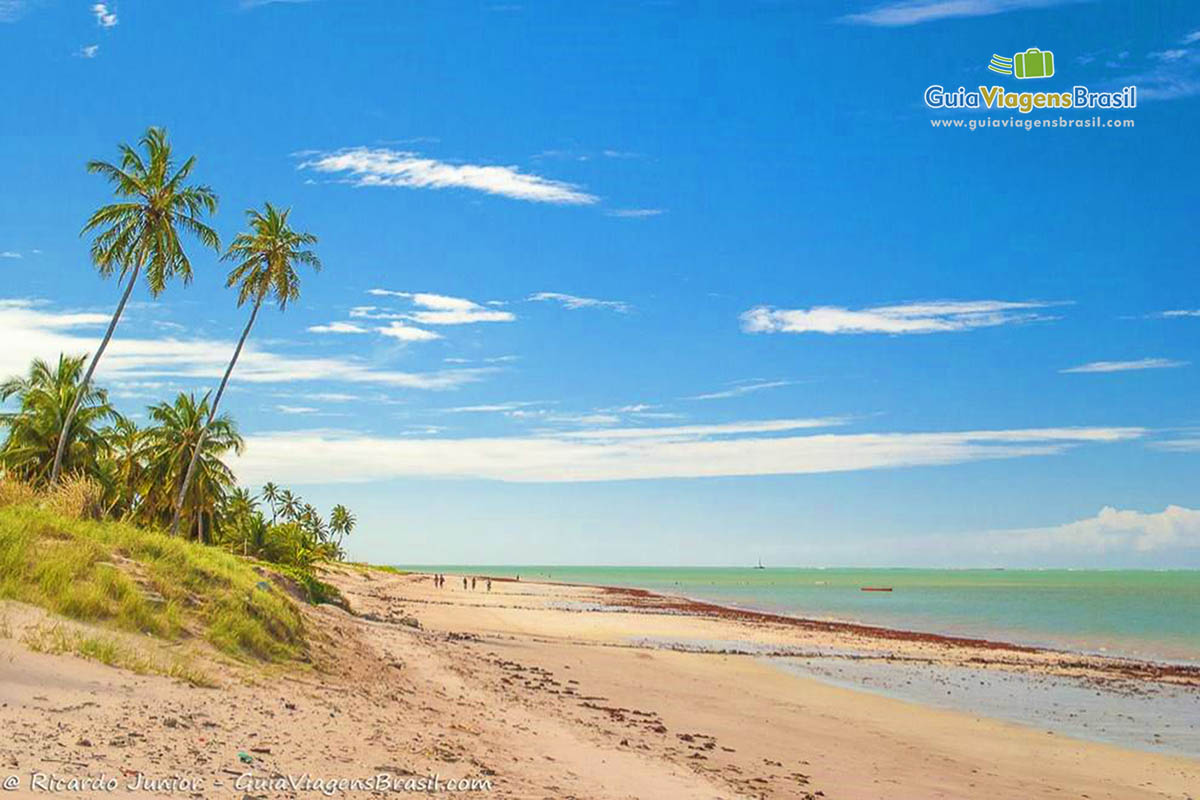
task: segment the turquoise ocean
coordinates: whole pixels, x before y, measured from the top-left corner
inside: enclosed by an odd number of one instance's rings
[[[856,622],[924,632],[975,637],[1088,652],[1200,664],[1200,571],[1088,570],[991,570],[804,568],[707,568],[423,565],[408,569],[576,583],[640,588],[738,607],[811,618]],[[863,592],[861,587],[892,587],[892,592]]]

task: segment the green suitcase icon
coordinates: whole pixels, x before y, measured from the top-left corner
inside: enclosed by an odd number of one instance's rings
[[[1054,76],[1054,59],[1052,51],[1042,51],[1037,48],[1030,48],[1023,53],[1015,53],[1014,58],[1014,74],[1019,79],[1042,78]]]

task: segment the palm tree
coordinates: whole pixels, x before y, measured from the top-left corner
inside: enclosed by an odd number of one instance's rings
[[[241,453],[243,442],[232,419],[226,415],[212,418],[207,396],[198,400],[194,394],[180,393],[172,403],[163,402],[149,408],[150,416],[155,424],[149,431],[148,480],[150,496],[146,505],[154,516],[171,514],[170,499],[181,484],[189,465],[195,465],[193,480],[182,505],[189,519],[189,529],[199,540],[204,540],[206,531],[212,532],[216,523],[216,513],[234,488],[235,480],[232,472],[220,458],[230,451]],[[198,449],[200,455],[192,458]]]
[[[126,280],[126,286],[99,347],[92,358],[82,382],[89,386],[95,370],[111,339],[140,273],[145,268],[150,295],[157,298],[171,278],[178,276],[186,285],[192,278],[191,264],[180,242],[180,230],[189,233],[214,250],[219,250],[219,240],[215,231],[202,222],[202,215],[215,213],[218,198],[208,186],[186,184],[195,163],[195,157],[190,157],[176,170],[165,130],[151,126],[139,141],[145,155],[126,144],[120,145],[121,159],[119,165],[94,160],[87,164],[88,171],[106,176],[120,201],[101,207],[90,218],[80,234],[98,231],[91,247],[91,257],[101,276],[107,279],[119,267],[119,281]],[[60,474],[70,426],[79,407],[75,403],[65,415],[50,475],[51,483],[56,482]]]
[[[284,490],[280,495],[280,508],[279,512],[282,517],[289,522],[297,520],[300,515],[302,507],[301,501],[294,493],[289,490]]]
[[[334,506],[331,512],[330,523],[330,528],[338,537],[338,547],[340,548],[343,537],[349,535],[352,531],[356,524],[356,517],[343,505],[339,504]]]
[[[148,439],[146,433],[132,420],[114,412],[114,423],[102,432],[109,446],[109,459],[112,465],[113,499],[109,511],[126,517],[135,510],[140,494],[144,487]]]
[[[272,524],[275,524],[277,517],[277,505],[280,499],[280,489],[274,482],[268,482],[262,487],[261,498],[270,506],[272,513]]]
[[[0,384],[0,403],[14,397],[18,403],[18,411],[0,415],[0,422],[9,432],[0,448],[0,466],[11,474],[31,483],[43,483],[49,479],[54,463],[64,465],[69,472],[99,477],[99,462],[108,447],[99,426],[114,415],[105,391],[80,382],[85,357],[61,356],[54,368],[41,359],[34,360],[26,377],[12,377]],[[73,419],[67,416],[73,410]]]
[[[288,222],[290,208],[281,212],[267,202],[263,213],[252,209],[246,211],[251,231],[238,234],[222,258],[237,262],[227,277],[226,287],[239,286],[238,307],[250,300],[253,304],[250,316],[223,377],[210,410],[210,419],[216,413],[232,372],[253,326],[262,303],[270,296],[283,312],[288,303],[299,297],[299,277],[295,268],[296,264],[310,265],[317,272],[322,266],[315,253],[308,248],[317,243],[317,237],[309,233],[292,230]],[[177,502],[171,532],[176,533],[182,510],[183,498],[189,486],[195,466],[194,459],[186,473]]]

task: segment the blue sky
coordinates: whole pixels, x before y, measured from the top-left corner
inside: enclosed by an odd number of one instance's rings
[[[30,358],[93,347],[118,294],[91,269],[79,227],[108,191],[82,164],[160,124],[222,198],[214,223],[226,241],[243,226],[243,210],[267,200],[293,208],[293,222],[319,235],[324,272],[305,275],[301,302],[261,318],[227,400],[249,444],[236,469],[248,483],[286,482],[321,507],[344,501],[360,516],[351,555],[389,562],[708,564],[950,564],[1200,566],[1197,237],[1200,15],[1190,3],[1026,0],[569,4],[532,2],[400,3],[332,0],[184,4],[0,0],[0,60],[8,76],[0,138],[0,320],[3,374],[22,370]],[[244,320],[215,255],[191,247],[198,277],[154,300],[140,289],[98,374],[124,411],[215,383]],[[1017,90],[1139,87],[1138,108],[1102,113],[1133,128],[936,130],[922,94],[930,84]],[[1023,82],[987,72],[988,58],[1035,47],[1055,52],[1056,77]],[[968,111],[957,118],[1020,118],[1014,111]]]

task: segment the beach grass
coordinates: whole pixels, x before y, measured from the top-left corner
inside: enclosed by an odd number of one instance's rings
[[[29,603],[74,620],[109,625],[116,629],[172,640],[200,637],[225,654],[240,659],[280,662],[301,657],[305,651],[305,631],[300,613],[289,597],[271,581],[268,573],[222,550],[120,522],[77,519],[23,503],[0,507],[0,597]]]

